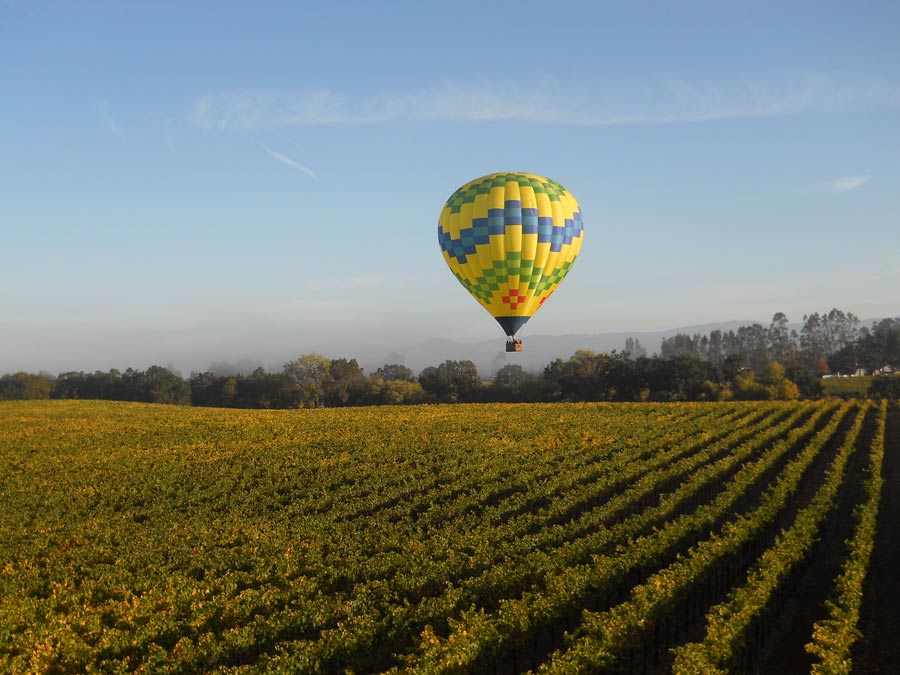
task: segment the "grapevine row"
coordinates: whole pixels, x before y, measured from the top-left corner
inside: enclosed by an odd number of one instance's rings
[[[827,441],[837,432],[839,420],[835,420],[806,447],[802,454],[782,471],[777,481],[755,510],[729,524],[718,534],[700,543],[681,559],[653,575],[643,584],[634,589],[629,601],[602,613],[585,612],[581,626],[569,648],[555,657],[541,672],[546,674],[595,672],[615,664],[619,655],[637,644],[643,632],[653,625],[656,619],[682,602],[730,556],[734,555],[768,529],[796,491],[802,477]],[[798,542],[814,536],[843,477],[843,468],[855,443],[864,418],[865,408],[856,418],[841,447],[828,475],[825,485],[818,491],[811,504],[800,512],[793,528],[763,555],[762,575],[767,582],[780,578],[769,563],[784,562],[784,556],[793,561],[798,553]],[[713,624],[724,614],[720,606],[710,610],[706,645],[722,654],[731,654],[735,643],[743,633],[731,624],[731,631],[718,629],[719,624]],[[748,607],[752,602],[754,611],[764,606],[768,595],[763,592],[761,583],[741,595],[728,614],[736,620],[749,620]],[[680,654],[690,653],[693,661],[697,655],[688,647],[679,649],[673,672],[695,672],[683,670],[686,660]],[[786,567],[777,569],[783,574]]]
[[[519,532],[524,538],[503,537],[507,542],[480,541],[485,536],[498,536],[486,514],[487,525],[463,536],[462,543],[435,536],[437,546],[444,546],[446,550],[471,550],[467,558],[441,556],[439,551],[425,545],[415,556],[397,554],[397,563],[405,567],[412,565],[417,571],[414,577],[399,569],[388,584],[381,578],[354,587],[352,595],[357,600],[348,605],[338,602],[334,613],[326,612],[332,627],[297,623],[307,617],[322,615],[322,599],[310,598],[310,611],[297,613],[296,597],[290,604],[295,618],[280,628],[265,644],[276,644],[292,633],[310,636],[293,644],[292,667],[324,671],[333,670],[353,658],[371,664],[376,646],[382,650],[394,643],[408,641],[430,621],[443,620],[454,611],[471,603],[486,604],[508,593],[521,592],[522,585],[534,583],[544,572],[536,560],[558,567],[572,561],[570,555],[540,553],[540,539],[550,536],[570,550],[574,548],[565,527],[541,529],[532,534],[523,530]],[[675,449],[650,459],[650,465],[632,462],[628,471],[621,465],[618,472],[610,471],[605,481],[596,480],[592,488],[607,493],[650,466],[663,466],[685,453],[693,468],[700,465],[707,455],[691,455],[682,448]],[[653,492],[655,485],[645,481],[638,488],[604,506],[600,514],[607,520],[621,512],[630,501]],[[767,421],[764,415],[754,415],[755,423],[748,429],[714,435],[724,443],[721,437],[758,438]],[[809,410],[809,406],[802,406],[762,438],[781,435]],[[436,597],[428,597],[428,589],[442,590],[459,577],[465,580]],[[595,541],[583,549],[589,554],[597,548]],[[691,443],[690,449],[694,450],[705,441]],[[529,517],[524,524],[531,530],[533,518]],[[505,525],[498,533],[506,533],[511,528]],[[621,527],[619,540],[627,533]],[[658,472],[654,476],[659,482],[663,478]],[[523,551],[535,551],[530,555],[522,556]],[[595,521],[594,529],[604,521]],[[579,561],[588,556],[580,553]],[[718,453],[722,448],[714,444]]]
[[[78,478],[90,467],[91,455],[74,453],[79,436],[90,440],[96,432],[43,435],[71,470],[57,474],[74,488],[40,496],[51,519],[55,502],[73,506],[66,513],[89,518],[92,512],[112,514],[111,527],[87,519],[90,541],[67,532],[64,522],[39,529],[48,554],[33,567],[28,560],[13,561],[17,582],[37,585],[18,603],[15,589],[6,595],[18,626],[15,638],[25,654],[49,634],[54,612],[80,612],[94,621],[103,614],[102,625],[76,624],[72,639],[103,655],[104,663],[129,669],[137,663],[149,664],[166,651],[166,669],[189,672],[192,652],[199,668],[240,662],[273,647],[284,637],[318,639],[322,627],[356,614],[370,602],[398,603],[394,580],[416,589],[419,562],[429,563],[443,543],[456,547],[460,536],[447,523],[423,533],[421,553],[402,549],[405,536],[382,537],[381,550],[403,567],[386,578],[365,577],[367,558],[352,553],[366,527],[382,524],[381,518],[338,524],[314,504],[320,494],[330,493],[332,501],[364,499],[397,482],[393,471],[378,471],[372,459],[348,464],[332,430],[347,420],[351,431],[373,416],[366,414],[303,415],[314,428],[285,427],[288,444],[308,437],[331,453],[323,459],[307,446],[297,446],[297,452],[273,454],[263,446],[272,436],[265,424],[292,421],[290,414],[230,414],[226,421],[239,435],[234,449],[213,435],[212,442],[201,441],[187,464],[182,459],[193,440],[210,437],[204,419],[213,419],[210,413],[188,417],[150,408],[156,430],[135,429],[140,444],[135,455],[124,443],[112,452],[131,460],[143,482],[128,484],[93,473],[81,484]],[[751,416],[765,417],[750,406],[675,406],[617,410],[615,417],[600,409],[604,426],[583,432],[574,444],[548,456],[570,483],[608,449],[622,444],[608,442],[626,411],[642,410],[634,419],[665,415],[657,441],[638,424],[627,426],[635,453],[650,458],[654,446]],[[419,476],[437,475],[429,469],[451,459],[450,483],[462,484],[478,505],[483,486],[503,468],[502,458],[440,451],[413,468]],[[255,456],[312,480],[303,501],[296,499],[298,486],[262,469]],[[440,570],[464,569],[471,553],[458,548],[437,559],[433,577],[441,591]],[[431,436],[452,445],[449,411],[437,411],[443,422]],[[597,433],[603,445],[578,452],[579,442]],[[485,549],[491,544],[488,527],[484,535],[468,541]],[[125,558],[117,551],[121,539],[133,542]],[[122,420],[133,420],[132,407],[118,406]],[[465,533],[475,519],[450,521]],[[15,495],[30,498],[27,482],[20,482]],[[246,427],[239,420],[258,420],[263,424]],[[42,569],[52,570],[54,580],[49,585]],[[673,432],[667,424],[673,416],[680,423]],[[541,415],[567,409],[537,408]],[[108,438],[116,439],[115,424],[109,424]],[[329,428],[317,430],[328,419],[334,420]],[[521,471],[519,480],[528,482],[528,471]],[[313,481],[316,465],[324,469]],[[270,532],[287,534],[272,539]]]
[[[675,649],[673,672],[685,675],[723,672],[736,663],[741,653],[741,645],[749,628],[759,619],[768,606],[771,598],[790,573],[793,567],[805,558],[819,531],[821,524],[834,505],[835,499],[843,481],[845,466],[856,446],[857,439],[870,403],[866,402],[845,439],[827,475],[825,482],[809,504],[799,512],[792,527],[778,536],[773,546],[766,550],[751,570],[746,584],[735,589],[726,601],[712,608],[707,616],[706,636],[701,642],[688,644]]]
[[[865,485],[865,500],[856,511],[856,525],[854,534],[847,546],[848,554],[839,577],[834,581],[834,597],[826,603],[829,617],[815,623],[811,640],[806,646],[807,651],[817,657],[812,669],[813,675],[848,675],[852,669],[851,648],[859,636],[857,627],[863,595],[862,589],[874,545],[880,498],[883,484],[881,467],[884,455],[884,443],[887,408],[887,401],[882,401],[878,413],[875,436],[870,447],[869,472]]]
[[[519,595],[540,583],[547,575],[557,573],[571,565],[583,564],[599,552],[625,543],[650,525],[675,513],[683,501],[720,478],[750,456],[758,445],[779,438],[809,412],[810,406],[802,406],[769,431],[762,433],[764,424],[740,431],[698,453],[684,457],[672,465],[669,453],[664,453],[653,462],[658,467],[645,475],[627,490],[577,521],[531,533],[526,532],[507,547],[478,549],[490,554],[479,567],[485,572],[463,580],[440,596],[422,599],[418,604],[398,609],[370,604],[368,614],[350,617],[339,629],[324,632],[318,641],[306,641],[295,645],[292,665],[297,666],[302,653],[304,668],[315,663],[315,669],[332,670],[346,665],[345,659],[358,659],[359,663],[372,662],[372,645],[378,645],[383,650],[395,644],[409,642],[414,631],[420,632],[430,624],[446,624],[448,616],[472,604],[482,607],[496,606],[502,599]],[[612,525],[631,504],[660,493],[659,487],[678,475],[692,478],[661,504],[619,524]],[[742,443],[739,450],[716,462],[706,464],[730,444],[752,438],[754,443]],[[456,579],[458,571],[433,568],[437,579]],[[621,481],[619,477],[609,477],[617,486]],[[637,465],[635,477],[643,467]],[[550,544],[559,548],[548,549]]]
[[[746,463],[732,478],[713,502],[697,509],[693,514],[676,517],[652,534],[641,536],[617,548],[614,553],[596,556],[590,563],[553,569],[546,577],[543,589],[525,593],[519,598],[503,602],[495,612],[489,614],[479,610],[464,612],[446,639],[426,630],[420,650],[409,658],[407,667],[418,672],[463,673],[485,662],[512,652],[539,632],[564,620],[574,607],[583,607],[593,598],[626,581],[642,570],[655,567],[706,531],[734,508],[768,469],[793,448],[796,443],[810,434],[818,421],[816,416],[789,435],[787,439],[776,443],[757,460]],[[853,404],[845,404],[824,429],[817,434],[784,477],[779,478],[783,494],[796,483]]]

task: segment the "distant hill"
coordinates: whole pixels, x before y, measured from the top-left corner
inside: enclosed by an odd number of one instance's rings
[[[627,337],[638,339],[649,355],[659,352],[662,339],[679,333],[694,334],[706,334],[717,329],[724,331],[735,330],[744,325],[767,322],[748,320],[738,320],[727,322],[688,326],[659,331],[636,331],[588,334],[548,335],[523,335],[524,351],[520,353],[506,353],[504,349],[504,337],[499,333],[496,339],[474,343],[467,343],[446,339],[434,339],[398,350],[389,355],[373,354],[359,354],[357,358],[367,372],[372,372],[388,361],[400,361],[416,373],[429,366],[436,366],[446,360],[472,360],[483,377],[488,377],[507,364],[513,363],[521,365],[525,370],[536,372],[557,358],[566,359],[580,349],[588,349],[598,353],[615,350],[623,351]]]

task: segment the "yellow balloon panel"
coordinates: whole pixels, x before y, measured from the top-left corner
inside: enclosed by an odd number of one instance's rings
[[[553,292],[572,266],[583,242],[583,228],[579,205],[569,191],[551,179],[528,173],[495,173],[474,180],[460,187],[445,204],[439,219],[438,239],[445,261],[458,280],[500,324],[508,335],[514,335]]]

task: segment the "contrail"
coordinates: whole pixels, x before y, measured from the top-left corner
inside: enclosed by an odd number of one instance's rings
[[[318,177],[312,170],[277,152],[264,145],[260,146],[272,157],[278,161],[286,165],[304,173],[318,180]]]

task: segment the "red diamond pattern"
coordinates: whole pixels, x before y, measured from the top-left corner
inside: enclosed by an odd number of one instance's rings
[[[502,297],[501,300],[510,307],[511,310],[516,310],[519,304],[523,304],[526,300],[525,296],[519,293],[518,289],[511,289],[508,295]]]

